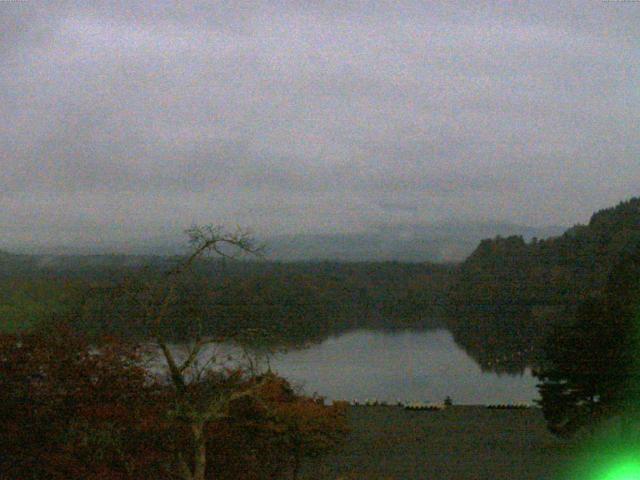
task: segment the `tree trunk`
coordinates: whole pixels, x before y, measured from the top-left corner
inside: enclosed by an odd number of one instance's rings
[[[294,456],[293,460],[294,460],[292,475],[292,479],[294,480],[298,480],[299,476],[300,469],[301,463],[301,455],[298,449],[295,449]]]
[[[193,480],[193,476],[189,466],[180,453],[178,455],[177,467],[178,469],[178,474],[181,480]]]
[[[192,424],[192,430],[194,445],[194,459],[193,480],[205,480],[206,466],[206,439],[204,435],[204,422],[199,421]]]

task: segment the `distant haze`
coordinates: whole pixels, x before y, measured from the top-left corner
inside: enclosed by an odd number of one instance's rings
[[[540,239],[559,235],[566,230],[562,227],[537,228],[511,224],[487,223],[442,223],[430,225],[380,225],[367,231],[356,233],[310,234],[295,234],[260,237],[256,239],[265,249],[261,259],[281,261],[317,261],[321,260],[356,261],[451,262],[462,261],[475,250],[480,240],[497,236],[522,235],[527,241],[535,237]],[[13,253],[56,255],[83,254],[169,255],[182,254],[188,246],[185,237],[165,236],[127,242],[107,241],[96,243],[61,245],[15,245],[9,248]]]
[[[307,245],[333,234],[356,239],[380,257],[414,254],[381,252],[372,237],[384,224],[428,243],[436,233],[417,232],[414,225],[476,224],[544,226],[587,222],[591,213],[640,192],[640,2],[593,1],[479,2],[327,2],[281,0],[274,2],[0,2],[0,247],[74,247],[105,249],[160,239],[163,244],[175,242],[183,229],[197,222],[250,227],[262,238],[276,238],[275,249],[288,244],[293,256],[302,235]]]

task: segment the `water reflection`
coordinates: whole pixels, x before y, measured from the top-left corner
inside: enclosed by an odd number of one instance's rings
[[[448,394],[456,403],[467,404],[512,403],[529,403],[537,397],[536,382],[528,368],[520,375],[499,374],[485,371],[456,344],[450,332],[443,329],[438,330],[391,332],[360,330],[329,338],[323,342],[303,350],[295,350],[278,354],[271,360],[272,369],[294,382],[303,386],[307,393],[316,392],[330,399],[376,399],[391,402],[398,400],[442,402]]]

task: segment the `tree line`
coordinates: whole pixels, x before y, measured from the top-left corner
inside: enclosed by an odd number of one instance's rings
[[[189,277],[182,279],[175,289],[176,300],[171,306],[164,326],[175,341],[189,338],[196,328],[205,333],[231,335],[249,329],[260,331],[273,340],[293,346],[324,339],[329,335],[356,328],[378,328],[385,329],[434,327],[439,324],[444,311],[445,295],[454,266],[427,264],[404,264],[396,262],[345,263],[323,262],[280,263],[261,261],[222,261],[218,259],[198,259]],[[150,333],[138,321],[144,284],[162,278],[164,272],[174,267],[179,258],[143,258],[138,265],[120,261],[109,262],[70,257],[67,262],[44,268],[33,265],[26,274],[6,274],[4,279],[0,278],[0,296],[4,296],[4,330],[13,331],[21,325],[33,325],[52,311],[64,312],[75,326],[91,336],[115,331],[126,337],[145,337]]]
[[[55,316],[26,332],[0,334],[0,471],[12,478],[49,479],[87,478],[97,480],[147,478],[198,480],[213,478],[297,479],[303,458],[320,454],[337,445],[346,431],[345,406],[341,404],[325,405],[322,398],[304,396],[275,374],[218,357],[204,348],[223,339],[195,331],[182,355],[172,349],[163,322],[172,320],[168,312],[177,300],[178,286],[192,276],[192,266],[209,250],[221,255],[220,246],[229,245],[243,252],[254,252],[251,239],[242,233],[230,233],[214,227],[195,227],[189,231],[193,249],[190,254],[161,276],[141,278],[142,287],[135,292],[140,308],[130,312],[131,320],[146,325],[149,338],[144,344],[102,335],[88,339],[63,316]],[[163,360],[160,372],[152,370],[148,362],[158,357],[147,348],[156,348]]]
[[[555,326],[570,323],[582,304],[595,296],[603,295],[614,269],[630,254],[640,249],[640,198],[633,198],[618,205],[595,213],[588,224],[575,226],[561,236],[543,240],[533,239],[530,243],[517,236],[484,240],[467,260],[461,264],[455,275],[448,293],[448,324],[457,340],[485,368],[494,370],[496,361],[507,371],[521,371],[527,366],[534,366],[539,363],[546,338],[553,334]]]

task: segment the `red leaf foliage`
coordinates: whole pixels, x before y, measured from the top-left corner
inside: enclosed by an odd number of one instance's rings
[[[20,335],[0,335],[0,450],[0,469],[8,478],[91,479],[131,479],[143,472],[155,472],[160,475],[164,470],[163,437],[168,433],[169,425],[162,421],[163,393],[148,381],[146,371],[139,365],[135,348],[109,340],[98,349],[91,348],[82,337],[63,327],[45,333]]]
[[[0,478],[65,480],[72,479],[100,480],[176,479],[176,459],[180,456],[189,462],[191,452],[189,424],[170,414],[176,406],[175,392],[171,386],[154,381],[142,366],[136,347],[110,338],[101,343],[99,348],[92,347],[80,335],[65,327],[59,327],[51,331],[20,335],[0,334]],[[209,376],[202,384],[190,385],[190,397],[198,404],[206,405],[209,397],[221,389],[256,390],[231,402],[224,418],[209,422],[206,427],[207,449],[207,479],[274,479],[295,476],[303,457],[317,455],[335,446],[346,430],[345,409],[341,405],[325,406],[321,399],[304,397],[296,394],[285,380],[270,374],[265,378],[246,378],[240,370]]]

